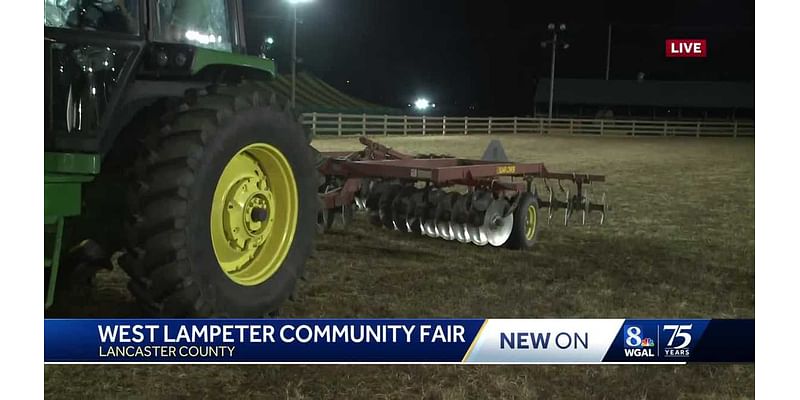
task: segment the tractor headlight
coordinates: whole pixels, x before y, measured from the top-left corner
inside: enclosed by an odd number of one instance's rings
[[[185,66],[188,59],[185,53],[181,52],[177,52],[175,56],[175,63],[178,67],[182,67]]]
[[[159,51],[156,55],[156,60],[157,64],[159,67],[163,67],[167,66],[169,59],[168,54],[164,51]]]
[[[194,49],[191,45],[179,44],[163,44],[159,43],[151,45],[147,53],[147,58],[145,62],[146,68],[145,73],[151,73],[160,76],[167,76],[171,75],[180,76],[184,76],[190,73],[189,71],[194,55]]]

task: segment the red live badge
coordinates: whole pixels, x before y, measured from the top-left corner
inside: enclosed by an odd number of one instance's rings
[[[705,58],[707,55],[707,41],[704,39],[667,39],[665,53],[666,57],[692,57]]]

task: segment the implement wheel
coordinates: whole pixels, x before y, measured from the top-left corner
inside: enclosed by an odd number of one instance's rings
[[[513,249],[524,249],[531,248],[535,243],[538,238],[539,232],[539,225],[540,219],[538,213],[539,209],[538,202],[534,195],[528,192],[523,192],[520,196],[519,202],[514,212],[514,220],[512,232],[507,243],[508,248]]]
[[[160,132],[155,132],[145,140],[147,148],[138,164],[131,211],[133,222],[129,236],[129,255],[121,263],[132,279],[128,286],[136,298],[155,315],[178,317],[209,316],[236,317],[263,317],[274,313],[293,292],[297,279],[303,275],[305,261],[311,253],[317,214],[317,194],[312,153],[302,130],[290,113],[280,107],[269,89],[256,83],[246,86],[211,87],[206,91],[190,92],[176,111],[167,114]]]

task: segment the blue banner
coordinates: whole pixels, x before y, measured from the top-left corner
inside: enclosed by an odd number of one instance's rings
[[[45,361],[54,362],[345,362],[460,362],[472,342],[484,320],[386,320],[374,319],[352,320],[321,319],[309,320],[163,320],[80,320],[53,319],[45,321]]]
[[[754,320],[635,320],[613,319],[252,319],[45,319],[45,363],[426,363],[609,363],[754,362]]]

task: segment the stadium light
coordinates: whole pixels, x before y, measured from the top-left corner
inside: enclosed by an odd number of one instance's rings
[[[428,99],[424,98],[418,98],[414,103],[415,108],[420,111],[424,111],[431,107],[432,105]]]

